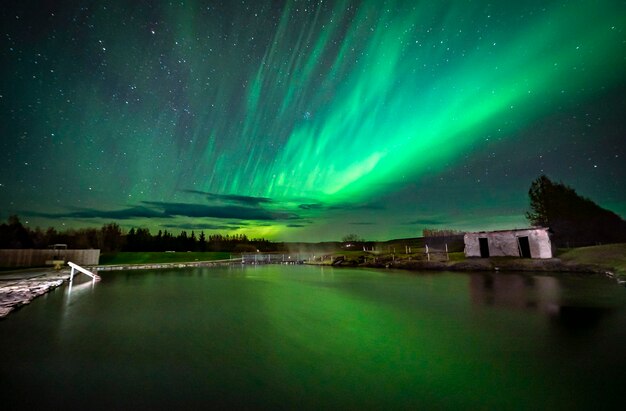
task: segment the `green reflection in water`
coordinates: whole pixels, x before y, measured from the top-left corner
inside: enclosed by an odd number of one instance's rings
[[[601,398],[607,406],[620,395],[618,377],[626,362],[617,349],[623,344],[626,326],[626,301],[624,290],[603,279],[477,274],[407,274],[402,272],[301,267],[265,266],[261,267],[118,273],[103,273],[103,282],[71,294],[59,289],[0,323],[1,377],[10,399],[24,405],[66,404],[96,407],[167,407],[218,404],[230,407],[300,408],[516,408],[588,408]],[[39,396],[27,395],[36,385]]]

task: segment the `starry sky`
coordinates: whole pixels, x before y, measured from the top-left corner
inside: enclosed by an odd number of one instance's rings
[[[567,184],[604,207],[626,217],[626,2],[602,0],[532,0],[519,2],[386,0],[80,1],[8,0],[0,8],[0,219],[16,213],[31,227],[96,227],[115,221],[124,227],[215,232],[286,241],[338,240],[350,232],[370,240],[421,236],[423,227],[468,230],[525,227],[529,184],[542,173]]]

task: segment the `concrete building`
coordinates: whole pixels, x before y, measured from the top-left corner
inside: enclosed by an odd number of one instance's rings
[[[464,237],[465,253],[466,257],[486,257],[509,256],[527,258],[552,258],[554,254],[549,229],[541,227],[534,228],[466,233]]]

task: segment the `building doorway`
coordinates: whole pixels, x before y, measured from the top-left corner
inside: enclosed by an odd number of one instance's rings
[[[520,256],[523,258],[531,258],[531,254],[529,242],[529,238],[526,236],[522,237],[518,237],[518,241]]]
[[[490,256],[489,253],[488,238],[479,238],[480,254],[482,258],[487,258]]]

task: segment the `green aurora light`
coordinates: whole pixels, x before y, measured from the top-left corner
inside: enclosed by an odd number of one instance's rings
[[[484,136],[499,134],[502,147],[540,120],[588,102],[621,85],[626,67],[625,13],[622,1],[535,1],[515,3],[465,2],[365,1],[316,1],[254,2],[228,5],[199,1],[153,6],[116,1],[88,6],[26,12],[27,4],[2,13],[8,27],[2,56],[5,73],[2,83],[3,124],[8,162],[3,169],[3,210],[28,213],[44,222],[66,218],[84,222],[124,216],[129,225],[178,228],[192,227],[253,233],[274,238],[334,239],[350,228],[344,224],[348,215],[357,216],[364,226],[375,220],[392,221],[394,216],[411,219],[408,205],[397,211],[398,197],[413,182],[450,171],[458,162],[484,150]],[[217,207],[233,206],[232,196],[239,196],[268,214],[238,218],[237,213],[216,213]],[[508,224],[522,221],[524,194],[523,190],[513,207],[503,213]],[[46,22],[50,30],[28,35],[19,33],[27,19]],[[368,232],[373,236],[404,236],[410,231],[377,227]],[[199,194],[218,195],[205,211],[180,211],[203,202]],[[554,137],[554,147],[567,145],[569,131]],[[433,202],[415,198],[414,203],[440,208]],[[446,225],[465,225],[448,214]],[[621,211],[626,198],[613,198]],[[63,21],[72,21],[68,28],[59,28]],[[528,178],[515,185],[529,186]],[[43,168],[22,167],[23,162]],[[494,182],[494,189],[508,183]]]

